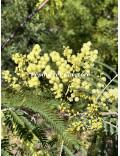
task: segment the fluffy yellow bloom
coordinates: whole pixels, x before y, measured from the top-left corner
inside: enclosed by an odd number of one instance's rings
[[[36,44],[31,52],[27,55],[27,59],[31,62],[33,63],[37,63],[37,60],[40,59],[40,55],[41,49],[39,45],[37,44]]]
[[[79,100],[79,98],[77,97],[75,97],[75,101],[78,102]]]
[[[104,77],[100,78],[104,81],[106,81],[106,77]]]
[[[9,83],[11,82],[11,75],[9,70],[5,70],[2,72],[2,76],[5,80],[6,81]]]
[[[37,78],[39,77],[33,77],[28,81],[29,87],[35,87],[39,85],[40,83],[39,79]]]
[[[13,84],[12,88],[13,87],[15,89],[19,89],[20,87],[20,85],[18,84]]]

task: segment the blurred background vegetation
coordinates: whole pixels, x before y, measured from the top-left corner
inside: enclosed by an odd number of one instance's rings
[[[90,41],[93,43],[93,48],[99,49],[99,60],[113,67],[117,70],[117,26],[117,21],[118,15],[117,13],[118,9],[117,0],[83,0],[58,0],[61,2],[59,7],[55,7],[49,3],[45,5],[43,9],[26,24],[2,52],[2,69],[7,69],[12,70],[14,67],[14,63],[12,63],[11,55],[14,53],[29,53],[34,45],[38,43],[42,47],[43,51],[48,52],[55,50],[62,53],[63,49],[63,45],[68,46],[73,49],[75,54],[80,51],[83,43]],[[17,27],[18,25],[22,23],[31,12],[34,11],[39,4],[42,0],[1,0],[2,10],[1,20],[2,36],[2,44],[6,40]]]

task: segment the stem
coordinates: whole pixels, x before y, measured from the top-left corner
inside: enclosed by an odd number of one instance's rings
[[[118,117],[118,112],[101,112],[102,115],[117,115]]]
[[[62,141],[60,153],[60,156],[62,156],[63,145],[63,141]]]
[[[14,37],[17,33],[17,31],[18,33],[20,29],[33,17],[39,10],[43,8],[43,6],[50,0],[46,0],[33,12],[24,20],[22,24],[20,24],[17,28],[6,41],[2,44],[1,48],[1,52],[3,50]]]
[[[0,110],[5,111],[7,111],[13,109],[11,108],[7,109],[9,108],[4,108]]]
[[[100,112],[102,116],[103,115],[118,115],[118,112]],[[77,114],[77,116],[85,115],[83,114],[85,113],[81,113]],[[71,116],[68,114],[63,114],[63,116]]]
[[[118,127],[109,122],[105,121],[106,123],[111,125],[116,128],[118,128]]]
[[[70,88],[70,85],[68,85],[67,91],[66,91],[65,95],[66,97],[68,93]]]

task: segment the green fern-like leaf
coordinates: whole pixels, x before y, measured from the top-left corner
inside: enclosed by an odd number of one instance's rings
[[[103,124],[104,126],[104,130],[106,133],[106,134],[110,133],[111,135],[115,134],[118,130],[118,126],[117,125],[114,121],[113,118],[110,118],[110,119],[105,117],[104,118]],[[107,120],[109,119],[110,121]]]
[[[74,156],[72,152],[69,150],[71,149],[69,149],[65,146],[63,146],[63,148],[68,156]]]
[[[34,95],[33,97],[32,92],[34,91],[30,90],[20,90],[22,91],[18,92],[17,93],[10,96],[8,96],[7,103],[5,103],[6,106],[10,108],[26,108],[40,114],[41,117],[59,134],[60,134],[63,139],[66,143],[67,144],[71,146],[78,147],[78,142],[76,138],[66,130],[65,124],[61,118],[58,115],[50,106],[49,100],[47,101],[41,99],[38,95]]]
[[[110,70],[116,74],[118,73],[111,67],[106,64],[99,61],[95,61],[95,63],[99,64],[105,67]]]
[[[103,76],[106,76],[110,81],[111,79],[111,78],[105,71],[101,70],[99,71],[105,75]],[[94,71],[98,71],[100,70],[94,67],[90,66],[90,70],[91,69]]]
[[[27,117],[25,114],[23,114],[19,116],[21,119],[25,124],[31,131],[35,137],[36,140],[36,137],[40,144],[41,142],[42,146],[47,148],[47,138],[43,128],[41,125],[37,126],[32,123],[31,122]],[[18,111],[17,112],[18,114]],[[19,112],[20,114],[20,111]]]

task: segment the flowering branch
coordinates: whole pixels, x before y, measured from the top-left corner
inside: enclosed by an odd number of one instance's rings
[[[101,91],[96,100],[97,101],[98,100],[107,87],[111,84],[114,79],[116,79],[117,76],[118,78],[118,74],[116,75],[115,76],[105,87],[102,91],[102,93]]]
[[[43,6],[50,0],[45,0],[39,7],[26,18],[23,23],[18,26],[17,28],[11,35],[2,45],[1,47],[1,51],[6,47],[8,43],[12,40],[19,30],[31,19],[39,10],[43,8]]]

